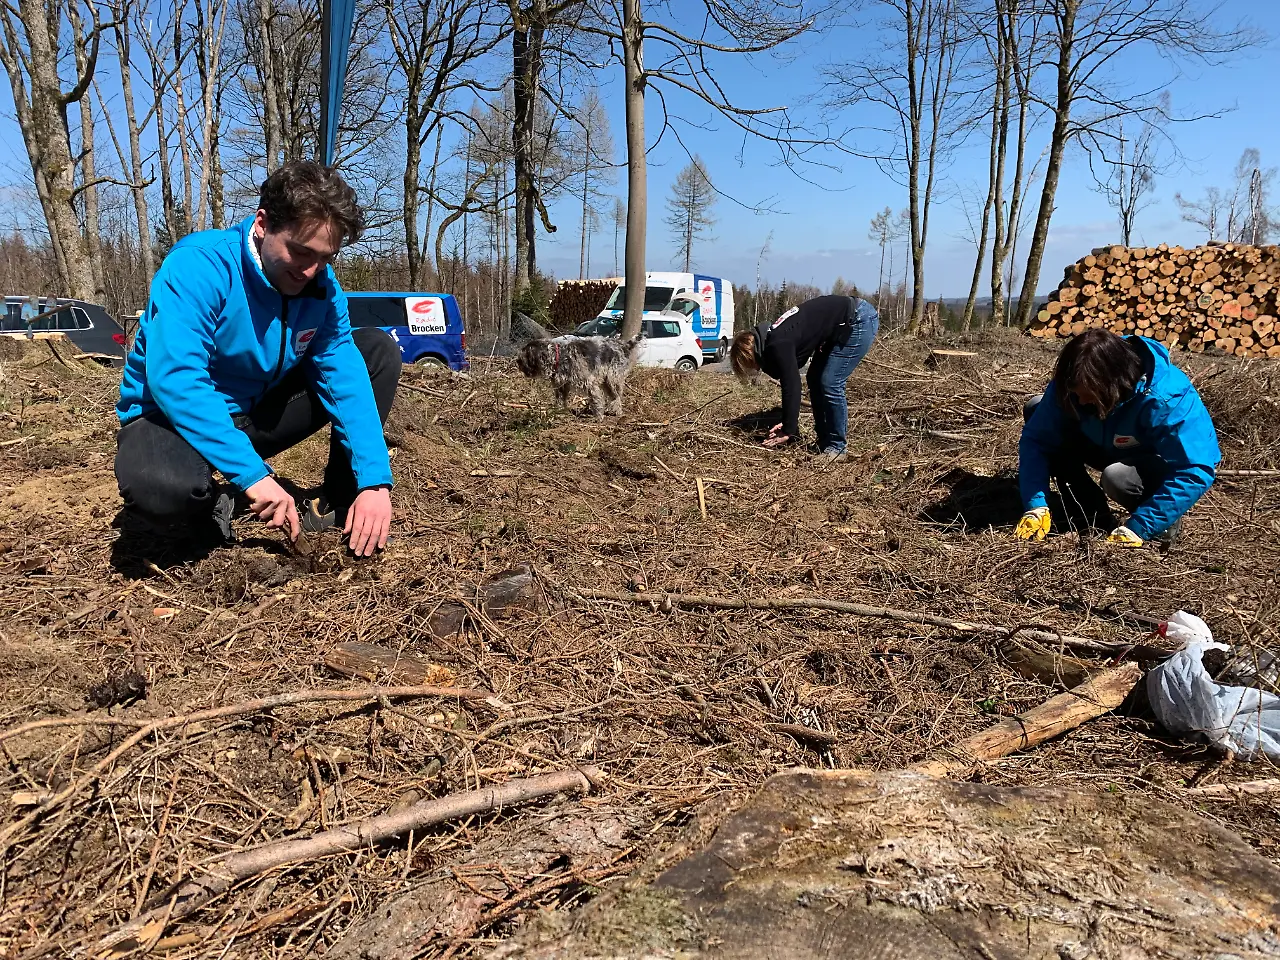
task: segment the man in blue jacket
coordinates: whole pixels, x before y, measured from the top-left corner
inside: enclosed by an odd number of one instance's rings
[[[1053,379],[1043,395],[1029,402],[1019,448],[1020,488],[1025,512],[1014,533],[1021,539],[1043,539],[1051,525],[1046,496],[1051,475],[1056,481],[1065,506],[1088,526],[1113,525],[1107,497],[1131,512],[1127,520],[1112,531],[1107,541],[1134,548],[1155,537],[1171,538],[1181,518],[1212,485],[1221,456],[1211,417],[1189,379],[1173,365],[1163,344],[1141,337],[1123,338],[1103,330],[1091,330],[1074,338],[1060,354]],[[1102,490],[1086,472],[1086,466],[1101,470]]]
[[[382,330],[350,328],[346,299],[330,266],[341,247],[358,239],[364,220],[354,192],[336,172],[309,160],[284,164],[263,183],[257,213],[231,229],[193,233],[174,246],[154,278],[136,341],[126,361],[117,413],[121,423],[115,470],[127,514],[140,516],[150,530],[186,538],[209,530],[229,540],[234,493],[239,491],[256,517],[296,538],[301,531],[340,523],[355,554],[367,556],[386,544],[391,517],[391,469],[382,427],[394,399],[401,363],[398,344]],[[266,461],[329,424],[333,427],[322,499],[300,510]],[[231,488],[214,482],[215,469]]]

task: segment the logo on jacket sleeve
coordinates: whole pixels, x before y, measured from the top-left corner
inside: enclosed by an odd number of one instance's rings
[[[1116,435],[1113,442],[1115,447],[1121,449],[1132,448],[1141,446],[1140,442],[1136,437],[1129,435]]]
[[[306,353],[319,328],[309,328],[297,331],[295,335],[294,351],[298,356]]]

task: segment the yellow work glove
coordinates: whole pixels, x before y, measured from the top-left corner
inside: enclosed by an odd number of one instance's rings
[[[1113,530],[1105,542],[1128,548],[1135,548],[1143,546],[1144,541],[1126,526],[1122,525]]]
[[[1015,530],[1015,537],[1020,540],[1031,540],[1042,541],[1050,531],[1051,523],[1051,517],[1047,507],[1039,507],[1027,511],[1020,520]]]

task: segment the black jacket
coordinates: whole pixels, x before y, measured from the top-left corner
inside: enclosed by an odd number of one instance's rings
[[[781,384],[784,433],[793,438],[799,435],[798,419],[801,400],[800,369],[818,349],[846,333],[856,301],[848,296],[828,295],[811,299],[785,313],[776,320],[761,323],[756,328],[756,357],[761,369]]]

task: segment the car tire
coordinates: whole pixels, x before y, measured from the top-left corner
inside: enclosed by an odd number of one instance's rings
[[[420,357],[414,362],[414,366],[419,369],[447,369],[448,365],[443,359],[435,355],[425,355]]]
[[[674,366],[674,369],[681,372],[695,372],[699,367],[699,362],[695,358],[686,356],[677,361]]]
[[[730,344],[728,339],[722,337],[720,341],[715,355],[714,362],[723,362],[728,354]]]

